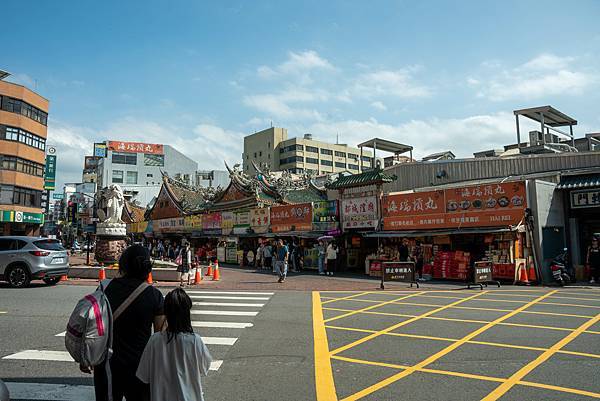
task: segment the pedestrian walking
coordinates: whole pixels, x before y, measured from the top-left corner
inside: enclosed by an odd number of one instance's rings
[[[586,262],[590,268],[591,276],[590,285],[600,281],[600,252],[599,239],[598,237],[594,237],[591,242],[591,244],[588,248]]]
[[[324,275],[325,273],[325,266],[326,248],[323,241],[319,240],[317,245],[316,248],[318,255],[318,260],[317,258],[318,266],[318,270],[320,275]]]
[[[203,391],[200,377],[207,375],[212,361],[212,357],[201,337],[193,332],[190,313],[193,302],[183,289],[177,288],[167,294],[164,301],[164,307],[167,323],[167,330],[153,334],[143,352],[137,371],[137,378],[150,386],[150,401],[203,401]]]
[[[328,245],[326,253],[327,253],[326,270],[326,274],[332,276],[336,270],[337,262],[337,252],[338,254],[337,245],[333,242]]]
[[[285,281],[287,275],[288,265],[289,250],[287,246],[282,239],[279,239],[277,248],[276,253],[276,260],[275,267],[276,271],[279,276],[278,282],[281,283]]]
[[[185,287],[186,284],[190,286],[190,277],[189,273],[191,265],[192,259],[192,254],[189,243],[187,243],[181,247],[180,253],[178,257],[178,266],[177,270],[179,273],[180,283],[180,287]]]
[[[264,246],[263,253],[264,261],[264,265],[265,269],[272,269],[272,258],[273,248],[270,243],[268,243]]]
[[[256,254],[256,265],[257,269],[261,269],[262,270],[264,266],[264,244],[260,243],[257,249]]]
[[[415,272],[418,276],[418,279],[422,279],[423,271],[424,256],[423,255],[423,248],[420,241],[416,241],[416,245],[413,249],[412,256],[412,258],[415,263]]]
[[[155,332],[160,331],[164,326],[165,318],[163,310],[164,297],[158,289],[152,286],[147,286],[125,309],[113,325],[113,353],[109,360],[112,383],[112,400],[117,401],[122,401],[123,397],[128,401],[149,401],[149,386],[139,380],[136,376],[136,371],[142,354],[151,334],[152,326]],[[121,277],[112,279],[106,288],[105,293],[112,310],[116,311],[130,296],[139,287],[145,283],[152,268],[149,250],[141,245],[134,245],[129,247],[124,251],[119,260],[119,269]],[[107,401],[109,385],[105,363],[93,368],[96,401]],[[81,371],[88,373],[93,372],[91,367],[80,366]]]

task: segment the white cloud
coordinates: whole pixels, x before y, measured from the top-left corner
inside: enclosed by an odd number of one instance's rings
[[[243,99],[244,104],[257,110],[267,114],[270,118],[292,120],[297,121],[303,119],[318,120],[322,119],[321,113],[313,109],[305,107],[298,107],[298,104],[304,104],[318,102],[324,102],[330,99],[330,94],[322,90],[311,90],[300,87],[290,87],[280,92],[245,96]]]
[[[426,86],[419,84],[414,77],[414,73],[418,68],[406,68],[397,70],[380,70],[363,74],[358,77],[355,82],[353,91],[357,96],[369,98],[380,96],[391,96],[405,99],[429,97],[432,91]]]
[[[387,108],[385,104],[380,101],[376,101],[369,104],[374,108],[383,111],[387,111]]]
[[[259,78],[266,79],[280,78],[281,79],[293,79],[296,83],[308,84],[312,82],[312,73],[316,71],[322,72],[327,71],[336,71],[335,67],[327,60],[319,55],[315,50],[308,50],[301,52],[289,52],[287,60],[280,64],[274,67],[263,65],[258,67],[256,72]]]
[[[561,57],[551,54],[542,54],[512,69],[505,68],[495,72],[489,79],[481,79],[481,86],[477,94],[478,97],[485,98],[494,101],[519,100],[528,100],[541,99],[549,96],[562,95],[580,95],[589,87],[598,81],[598,72],[590,72],[576,67],[574,57]]]
[[[433,118],[425,120],[413,120],[396,125],[381,123],[374,119],[364,120],[351,120],[332,122],[319,122],[311,125],[297,127],[298,132],[310,132],[322,140],[333,141],[338,132],[340,136],[340,141],[354,146],[370,138],[377,137],[403,143],[414,146],[414,157],[419,158],[438,151],[451,150],[459,157],[472,157],[473,152],[501,148],[505,145],[516,142],[516,133],[514,123],[514,116],[507,111],[493,114],[472,116],[463,118],[443,119]],[[524,120],[521,129],[526,131],[535,127]]]

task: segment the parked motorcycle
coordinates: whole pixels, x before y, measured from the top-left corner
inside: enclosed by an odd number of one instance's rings
[[[552,260],[551,265],[551,269],[554,280],[561,286],[571,282],[571,277],[567,272],[568,250],[567,248],[564,248],[562,253],[558,255]]]

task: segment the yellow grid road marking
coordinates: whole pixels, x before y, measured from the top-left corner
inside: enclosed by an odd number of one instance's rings
[[[504,383],[506,379],[496,377],[449,371],[425,368],[421,368],[416,371],[427,373],[459,377],[494,382]],[[533,387],[574,394],[587,396],[595,398],[599,398],[600,394],[592,392],[576,389],[526,381],[519,381],[517,384],[525,386]],[[385,363],[349,358],[336,355],[331,358],[353,363],[369,365],[386,367],[398,369],[407,369],[408,366]]]
[[[450,304],[442,306],[415,317],[409,319],[391,326],[346,345],[331,351],[331,356],[349,349],[393,330],[397,328],[418,320],[435,313],[475,298],[484,294],[488,291],[484,291],[479,293],[461,300],[459,300]]]
[[[385,305],[390,304],[394,302],[409,298],[420,294],[423,292],[419,292],[409,295],[405,295],[401,297],[396,299],[383,302],[361,309],[350,312],[337,316],[330,318],[325,320],[326,323],[332,321],[351,316],[360,313]]]
[[[338,401],[337,397],[329,353],[329,346],[323,316],[321,300],[318,292],[312,292],[313,310],[313,325],[314,347],[315,371],[315,375],[316,397],[317,401]]]
[[[501,322],[497,325],[506,326],[542,329],[561,331],[574,331],[576,328],[565,328],[559,327],[518,323]],[[464,319],[432,316],[428,316],[423,319],[456,322],[486,324],[491,321],[480,320]],[[412,318],[420,315],[403,314],[383,312],[367,311],[360,313],[376,315],[391,316]],[[324,310],[328,310],[346,312],[351,312],[351,309],[335,308],[323,308]],[[583,333],[589,334],[600,335],[600,332],[596,331],[587,330]]]
[[[549,305],[563,306],[572,307],[578,307],[587,308],[600,309],[600,306],[584,305],[577,304],[561,303],[548,302],[544,302],[540,304]]]
[[[498,323],[503,321],[523,311],[529,307],[555,293],[556,290],[544,294],[528,303],[490,322],[467,335],[440,351],[411,367],[394,375],[345,398],[343,401],[350,401],[357,400],[393,383],[411,374],[418,369],[423,368],[428,365],[459,347],[461,345],[493,327]],[[373,334],[370,336],[375,336],[378,334]],[[392,330],[397,328],[393,326]],[[487,293],[483,291],[481,294]]]
[[[537,367],[548,359],[562,348],[567,345],[583,332],[600,320],[600,313],[584,323],[575,330],[559,341],[532,361],[519,370],[498,387],[485,397],[481,401],[493,401],[497,400],[505,394],[516,384]]]
[[[521,349],[544,352],[548,350],[548,348],[521,345],[504,343],[490,342],[484,341],[470,340],[465,343],[490,346],[502,348]],[[436,341],[455,342],[460,341],[460,339],[441,337],[404,333],[388,332],[383,335],[419,339],[424,339]],[[378,333],[374,330],[325,325],[326,329],[332,329],[346,331],[370,333]],[[600,355],[596,354],[578,352],[562,350],[556,352],[559,353],[600,359]]]
[[[521,301],[509,300],[502,299],[480,298],[482,299],[478,299],[478,301],[497,302],[516,303],[518,303],[523,304],[528,302],[528,300],[519,300]]]
[[[553,296],[549,299],[563,299],[576,300],[593,301],[600,302],[600,298],[590,298],[572,297],[554,296]]]
[[[343,300],[347,300],[364,295],[372,293],[370,291],[366,291],[368,292],[359,293],[344,297],[340,298],[333,298],[325,297],[321,297],[321,299],[328,299],[327,301],[321,302],[322,305],[334,302]]]

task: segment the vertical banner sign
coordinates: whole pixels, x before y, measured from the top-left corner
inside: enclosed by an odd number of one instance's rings
[[[44,189],[49,191],[55,189],[56,175],[56,149],[53,147],[48,147],[48,154],[46,155],[46,159],[44,179]]]

